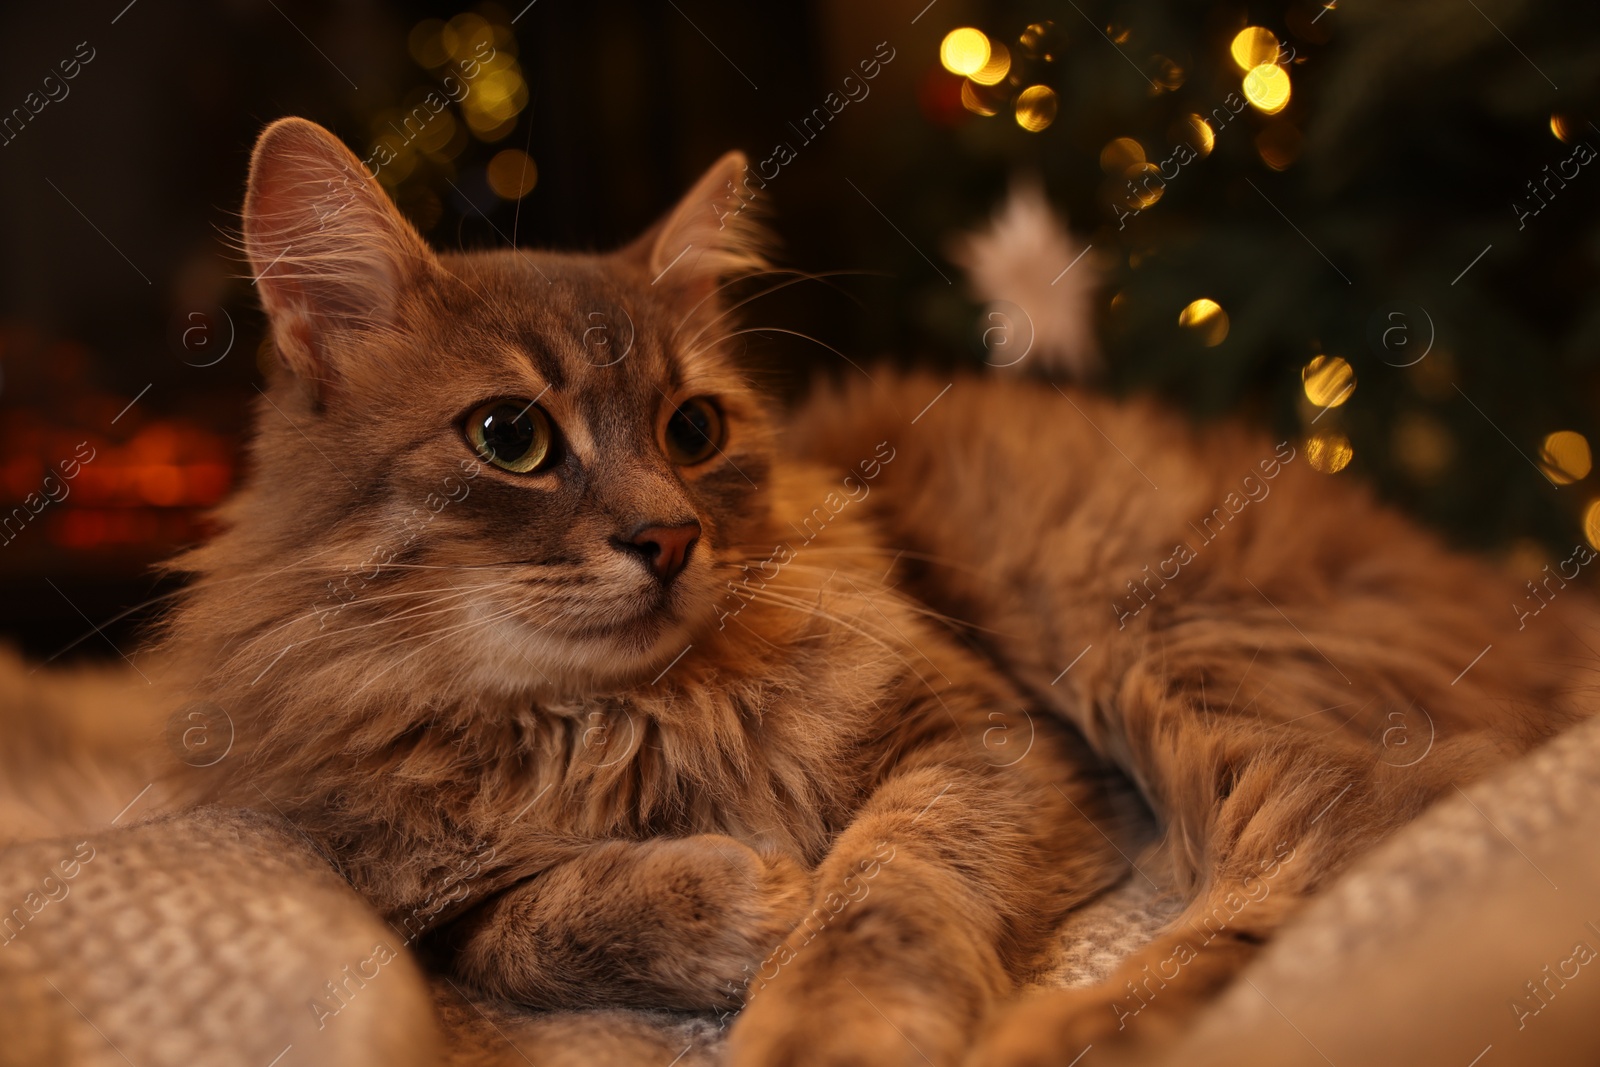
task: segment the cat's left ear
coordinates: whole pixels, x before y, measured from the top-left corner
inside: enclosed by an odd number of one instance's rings
[[[722,156],[666,216],[625,250],[623,255],[642,260],[653,284],[687,291],[698,301],[727,280],[768,269],[767,251],[773,240],[760,218],[767,204],[766,183],[750,170],[745,155],[735,151]]]
[[[329,131],[305,119],[289,118],[272,123],[259,138],[252,158],[244,216],[244,247],[283,363],[323,401],[338,385],[372,335],[397,329],[401,292],[438,267],[432,252],[390,199],[364,164]]]

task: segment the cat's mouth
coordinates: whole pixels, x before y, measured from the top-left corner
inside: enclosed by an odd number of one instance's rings
[[[521,608],[493,628],[508,642],[505,660],[514,670],[517,663],[534,664],[539,681],[557,680],[561,685],[588,692],[650,679],[694,641],[715,616],[717,577],[708,559],[694,560],[670,582],[629,569],[567,577],[568,584],[580,586],[553,600],[544,600],[539,585],[528,591]],[[492,616],[497,610],[488,604],[483,609]]]
[[[647,639],[680,622],[672,608],[664,605],[602,620],[564,625],[562,633],[570,639],[590,641],[613,641],[630,639]]]
[[[556,626],[570,640],[601,642],[641,651],[657,643],[665,634],[687,631],[704,611],[697,610],[699,599],[690,587],[697,584],[681,580],[670,585],[654,583],[616,598],[604,606],[596,605],[581,615],[564,617]]]

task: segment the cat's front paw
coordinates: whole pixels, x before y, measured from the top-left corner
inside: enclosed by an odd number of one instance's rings
[[[660,842],[645,884],[649,886],[657,923],[674,932],[678,949],[658,952],[659,980],[668,987],[677,986],[672,1006],[703,1009],[737,1007],[746,998],[749,982],[762,963],[805,917],[813,892],[813,874],[788,855],[758,852],[733,838],[709,833],[677,840]]]
[[[1138,1001],[1134,1000],[1132,1010],[1100,988],[1050,990],[1025,996],[997,1012],[966,1059],[966,1067],[1057,1067],[1075,1062],[1092,1048],[1103,1063],[1105,1054],[1127,1049],[1136,1039],[1152,1036],[1138,1031]]]
[[[755,996],[738,1018],[730,1037],[728,1055],[730,1067],[950,1067],[959,1063],[964,1036],[925,1005],[914,1008],[879,990],[864,989],[844,979],[822,996],[821,991],[767,990]]]

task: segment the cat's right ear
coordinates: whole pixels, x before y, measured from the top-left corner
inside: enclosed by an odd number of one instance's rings
[[[364,164],[329,131],[305,119],[287,118],[272,123],[258,139],[252,158],[243,222],[245,248],[278,351],[287,368],[309,386],[320,402],[337,389],[342,365],[378,334],[398,329],[399,297],[406,287],[435,270],[437,261],[421,237],[399,212]]]
[[[746,157],[738,151],[727,153],[707,170],[668,215],[619,253],[641,264],[654,285],[661,284],[685,292],[694,302],[711,296],[722,282],[763,271],[768,267],[766,249],[773,237],[760,220],[767,201],[760,194],[767,184],[751,172]]]

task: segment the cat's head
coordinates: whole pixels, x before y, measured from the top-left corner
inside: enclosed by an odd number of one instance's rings
[[[267,128],[254,151],[244,216],[244,244],[280,367],[258,405],[251,482],[224,516],[229,531],[197,559],[216,575],[227,552],[261,580],[238,582],[240,611],[264,616],[243,641],[263,665],[278,643],[288,645],[282,669],[297,670],[366,644],[366,669],[465,678],[487,685],[550,683],[565,690],[594,690],[644,677],[668,663],[713,616],[731,571],[765,533],[771,428],[765,402],[733,359],[725,282],[762,269],[761,232],[741,196],[745,159],[733,153],[720,160],[661,222],[633,243],[611,254],[557,254],[512,249],[467,253],[432,252],[357,158],[326,130],[305,120],[285,119]]]

